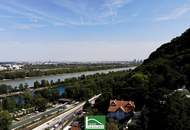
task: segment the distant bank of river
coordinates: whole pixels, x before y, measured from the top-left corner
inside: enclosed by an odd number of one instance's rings
[[[62,80],[75,77],[80,77],[82,75],[92,75],[98,73],[105,73],[114,72],[127,70],[136,68],[134,67],[127,67],[125,68],[118,68],[105,70],[91,71],[82,72],[74,73],[69,73],[54,75],[45,76],[35,77],[26,78],[20,79],[10,80],[6,80],[0,81],[0,84],[4,84],[14,86],[12,87],[18,86],[22,83],[23,84],[27,83],[30,87],[33,86],[33,85],[35,81],[39,81],[39,82],[44,79],[49,81],[50,82],[51,80],[56,81],[59,79]]]

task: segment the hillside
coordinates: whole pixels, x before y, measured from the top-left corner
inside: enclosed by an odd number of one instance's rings
[[[189,29],[180,36],[175,38],[170,42],[163,45],[150,55],[148,59],[145,60],[143,64],[136,69],[136,71],[140,71],[146,73],[144,74],[148,74],[152,82],[153,81],[157,81],[153,84],[159,87],[166,87],[170,89],[172,89],[181,88],[184,84],[189,90],[190,82],[190,33],[190,29]]]
[[[175,38],[170,42],[163,45],[150,55],[148,59],[145,60],[143,64],[134,70],[132,77],[138,73],[147,77],[147,85],[141,87],[146,91],[144,95],[144,100],[142,97],[142,102],[144,102],[142,109],[142,114],[141,118],[137,121],[138,123],[131,125],[130,130],[161,130],[159,129],[166,130],[190,130],[190,99],[188,95],[190,94],[188,90],[190,90],[190,33],[190,29],[189,29],[180,36]],[[145,82],[144,81],[141,77],[141,81]]]

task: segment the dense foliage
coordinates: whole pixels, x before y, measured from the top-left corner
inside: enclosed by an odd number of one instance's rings
[[[6,111],[4,111],[0,110],[0,129],[3,130],[9,130],[9,127],[11,123],[12,119],[8,112]]]
[[[167,98],[163,98],[170,94],[177,89],[184,88],[190,90],[190,49],[190,29],[189,29],[179,37],[175,38],[169,43],[163,45],[150,55],[150,57],[146,60],[145,60],[143,64],[135,70],[135,74],[140,72],[148,76],[149,83],[148,86],[148,92],[145,101],[144,107],[142,112],[144,119],[144,129],[149,130],[161,130],[159,129],[166,130],[188,130],[190,127],[186,124],[190,124],[189,116],[190,110],[190,99],[183,94],[190,94],[182,91],[180,94],[175,94],[171,96],[167,96]]]
[[[148,59],[144,61],[144,63],[138,67],[133,71],[129,72],[123,72],[111,73],[107,75],[96,75],[89,77],[83,77],[77,80],[71,79],[67,84],[71,86],[66,89],[66,93],[68,97],[76,99],[81,99],[87,97],[91,94],[102,93],[103,95],[97,102],[94,108],[96,110],[93,114],[101,113],[106,114],[109,101],[111,99],[118,98],[116,99],[134,100],[136,105],[136,111],[141,111],[141,117],[139,117],[137,123],[132,125],[128,130],[137,130],[141,129],[146,130],[190,130],[190,101],[189,94],[188,90],[190,90],[190,44],[190,29],[189,29],[179,37],[175,38],[170,42],[163,45],[150,55]],[[178,92],[177,89],[182,89],[182,91]]]

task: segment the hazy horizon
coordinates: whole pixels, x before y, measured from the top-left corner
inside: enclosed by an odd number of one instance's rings
[[[83,0],[20,0],[8,0],[10,1],[1,0],[0,9],[0,62],[7,61],[82,61],[86,62],[93,61],[129,61],[135,59],[145,59],[155,50],[161,45],[184,32],[189,27],[189,22],[190,18],[189,14],[190,10],[190,0],[155,1],[149,0],[145,2],[145,0],[140,1],[134,0]]]

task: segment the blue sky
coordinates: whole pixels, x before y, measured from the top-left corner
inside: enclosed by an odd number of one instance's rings
[[[190,0],[0,0],[0,61],[43,61],[47,60],[62,61],[91,61],[114,60],[122,60],[143,59],[147,58],[149,54],[162,44],[169,41],[183,32],[190,27]]]

